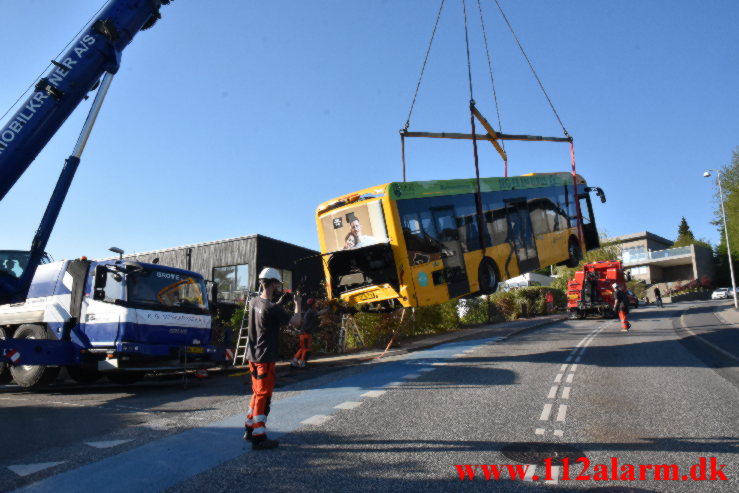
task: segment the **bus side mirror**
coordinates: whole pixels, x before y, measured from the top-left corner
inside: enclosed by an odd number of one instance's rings
[[[105,300],[105,289],[107,278],[107,269],[101,265],[97,265],[95,272],[95,282],[93,294],[93,300]]]
[[[602,203],[606,203],[606,197],[604,191],[599,187],[588,187],[587,190],[588,192],[593,191],[595,191],[596,196],[600,199]]]

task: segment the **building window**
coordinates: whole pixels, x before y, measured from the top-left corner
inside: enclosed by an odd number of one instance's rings
[[[249,289],[249,266],[245,264],[243,265],[238,265],[219,267],[213,268],[213,278],[218,287],[218,300],[228,302],[240,302],[244,300],[246,291]]]
[[[647,258],[647,254],[645,246],[637,246],[635,247],[624,248],[622,251],[622,257],[624,262],[631,262],[635,261],[644,260]]]
[[[280,274],[282,278],[283,284],[283,290],[292,290],[293,283],[292,282],[292,271],[284,269],[275,268]]]

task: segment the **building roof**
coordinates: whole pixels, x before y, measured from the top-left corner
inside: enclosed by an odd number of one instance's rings
[[[153,254],[179,250],[189,248],[193,248],[231,242],[241,241],[249,239],[255,239],[259,237],[265,238],[271,241],[277,242],[307,251],[308,252],[317,254],[320,252],[305,247],[266,236],[264,235],[254,234],[245,236],[199,243],[148,251],[124,254],[124,257],[128,257]],[[118,257],[110,257],[114,259]]]
[[[674,243],[673,241],[647,231],[643,231],[641,232],[628,234],[609,238],[604,238],[601,243],[613,243],[617,244],[640,240],[641,239],[649,239],[657,241],[663,243],[667,245],[671,245]]]

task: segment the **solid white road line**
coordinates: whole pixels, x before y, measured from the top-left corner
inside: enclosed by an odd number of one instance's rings
[[[567,410],[567,405],[562,404],[559,408],[556,420],[559,422],[564,422]]]
[[[435,362],[431,364],[434,366],[445,366],[449,364],[448,362]]]
[[[369,397],[374,398],[378,397],[382,395],[387,392],[384,390],[373,390],[365,393],[361,394],[362,397]]]
[[[555,398],[559,387],[556,385],[551,387],[548,395],[547,398],[551,399]]]
[[[301,421],[301,424],[310,425],[321,425],[323,424],[331,418],[331,416],[323,415],[315,415],[305,420]]]
[[[354,409],[358,407],[362,404],[362,402],[354,401],[346,401],[335,406],[336,409]]]
[[[548,420],[551,413],[552,408],[552,404],[550,403],[545,403],[540,418],[541,421],[546,421]]]
[[[465,354],[463,353],[459,353],[452,355],[453,358],[457,358],[465,356]]]
[[[564,387],[563,390],[561,397],[563,399],[569,399],[571,388],[572,387]]]
[[[67,461],[61,461],[57,462],[51,462],[31,464],[19,465],[8,466],[8,469],[15,473],[19,476],[24,477],[49,468],[62,464]]]

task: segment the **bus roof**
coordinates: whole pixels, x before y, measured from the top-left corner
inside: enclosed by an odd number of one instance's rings
[[[379,196],[389,193],[391,199],[398,200],[438,196],[463,194],[477,192],[476,178],[461,179],[397,182],[392,182],[358,191],[323,202],[316,208],[319,214],[370,196]],[[533,173],[510,177],[498,177],[480,178],[481,192],[523,189],[567,185],[572,183],[572,174],[568,172],[556,172],[552,173]],[[578,173],[577,178],[578,185],[586,185],[585,181]]]
[[[477,192],[477,182],[475,178],[463,179],[405,182],[395,182],[387,185],[392,199],[399,200],[425,197],[473,193]],[[507,177],[498,177],[480,178],[480,188],[482,192],[535,188],[567,185],[572,183],[572,174],[565,172],[555,173],[533,173],[519,176]],[[577,174],[578,185],[586,185],[585,180]]]

